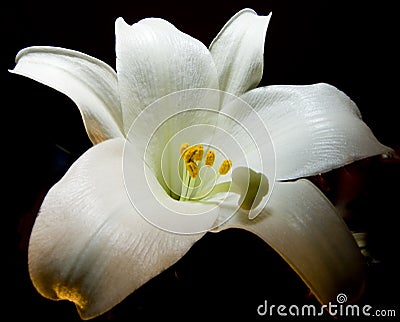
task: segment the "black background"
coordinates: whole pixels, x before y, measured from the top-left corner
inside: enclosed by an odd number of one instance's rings
[[[243,7],[251,7],[261,14],[273,13],[266,39],[264,74],[261,85],[329,83],[344,91],[356,102],[366,122],[381,142],[398,150],[400,146],[398,103],[398,57],[396,49],[399,37],[395,5],[385,1],[209,1],[189,2],[153,1],[114,1],[105,2],[69,1],[11,1],[1,3],[1,60],[2,164],[3,227],[5,297],[3,315],[12,315],[11,320],[58,321],[80,321],[73,304],[66,302],[55,302],[42,298],[31,285],[27,269],[27,248],[30,232],[39,206],[46,192],[79,156],[91,146],[77,108],[66,96],[33,81],[7,72],[14,67],[14,57],[20,49],[33,45],[52,45],[77,50],[98,58],[115,67],[115,47],[114,21],[121,15],[129,25],[150,16],[167,19],[181,30],[200,40],[207,46],[228,19]],[[275,304],[317,303],[300,280],[270,248],[255,237],[242,231],[231,230],[218,234],[208,234],[193,247],[181,261],[149,282],[112,310],[93,321],[148,321],[157,318],[171,319],[186,318],[223,319],[264,320],[256,315],[256,307],[266,299]],[[334,202],[343,184],[351,191],[354,183],[356,192],[349,207],[353,216],[348,225],[360,224],[369,231],[370,252],[378,262],[367,264],[368,277],[365,295],[360,301],[378,308],[396,309],[399,315],[398,268],[395,262],[398,251],[398,231],[395,221],[399,213],[399,161],[373,158],[366,162],[359,162],[346,169],[355,178],[363,177],[362,188],[356,189],[357,181],[340,181],[340,170],[314,179]]]

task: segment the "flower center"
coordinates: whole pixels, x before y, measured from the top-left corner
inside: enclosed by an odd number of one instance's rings
[[[225,92],[203,88],[194,88],[167,94],[148,106],[137,116],[127,134],[123,161],[124,181],[132,206],[149,222],[165,230],[181,233],[203,232],[219,225],[237,212],[246,212],[250,219],[255,218],[265,206],[270,196],[275,180],[275,157],[274,146],[263,121],[254,109],[242,99]]]
[[[221,175],[226,175],[232,167],[232,161],[227,159],[223,160],[217,172],[214,166],[216,156],[215,152],[210,147],[204,154],[204,148],[202,144],[190,146],[188,143],[182,143],[180,149],[180,173],[182,185],[181,186],[181,194],[177,199],[180,201],[192,201],[199,200],[218,192],[225,192],[229,191],[230,186],[229,182],[217,185],[216,184]]]

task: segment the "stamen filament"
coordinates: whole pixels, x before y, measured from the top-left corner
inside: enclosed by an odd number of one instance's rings
[[[185,162],[182,162],[182,183],[181,188],[180,201],[185,201],[185,197],[184,197],[187,193],[189,177]]]
[[[194,178],[190,177],[189,186],[187,193],[186,200],[190,200],[191,195],[194,189],[195,184],[196,180],[196,178]]]

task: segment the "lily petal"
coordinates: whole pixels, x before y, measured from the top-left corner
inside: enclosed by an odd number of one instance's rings
[[[281,85],[264,87],[255,89],[243,95],[242,99],[251,105],[258,113],[263,120],[271,136],[274,145],[276,157],[276,171],[278,180],[296,179],[328,171],[359,159],[385,153],[392,149],[379,143],[367,125],[362,121],[360,113],[354,102],[342,92],[330,85],[321,83],[312,85],[298,86]]]
[[[50,47],[31,47],[23,49],[19,52],[16,58],[16,67],[9,72],[28,77],[39,82],[55,89],[66,95],[74,101],[80,110],[88,135],[92,142],[96,144],[111,138],[123,137],[122,122],[122,116],[117,87],[117,79],[115,71],[108,65],[101,61],[82,53],[62,48]]]
[[[349,300],[356,300],[364,289],[364,274],[363,259],[355,241],[344,222],[337,214],[334,208],[321,192],[308,180],[302,179],[295,182],[277,182],[271,197],[267,206],[255,220],[248,220],[247,216],[240,213],[232,218],[219,229],[234,228],[239,228],[247,230],[259,236],[282,256],[289,265],[295,270],[321,303],[335,302],[336,296],[340,293],[346,294]]]
[[[122,18],[117,18],[116,23],[116,44],[118,80],[123,112],[124,127],[127,132],[135,119],[143,109],[160,98],[176,91],[193,88],[218,88],[217,71],[213,60],[207,48],[199,41],[181,32],[168,22],[162,19],[151,18],[142,20],[131,26],[127,25]]]
[[[257,86],[261,80],[263,72],[263,58],[265,38],[267,29],[271,16],[258,16],[252,9],[244,9],[239,12],[230,19],[212,42],[210,46],[210,50],[217,67],[220,83],[220,89],[235,95],[240,95]]]
[[[150,224],[139,215],[131,205],[123,184],[122,161],[124,140],[112,139],[91,148],[75,162],[66,174],[47,194],[33,228],[29,248],[29,271],[34,285],[43,296],[56,300],[65,299],[75,302],[79,313],[84,320],[101,314],[120,302],[129,294],[181,258],[192,245],[202,234],[184,236],[165,232]]]

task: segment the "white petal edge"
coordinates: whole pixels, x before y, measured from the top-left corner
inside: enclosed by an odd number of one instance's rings
[[[180,31],[171,24],[163,19],[153,18],[144,19],[130,26],[121,18],[117,18],[116,23],[116,38],[117,70],[120,94],[122,104],[124,128],[128,131],[132,123],[144,108],[167,94],[186,89],[197,88],[218,88],[218,79],[215,64],[208,49],[199,41]]]
[[[117,304],[132,292],[153,277],[176,262],[203,234],[185,236],[168,233],[153,226],[136,213],[127,196],[123,182],[122,169],[123,139],[114,139],[106,141],[91,148],[74,163],[66,174],[48,193],[42,205],[31,235],[29,247],[29,272],[34,285],[43,296],[55,300],[66,299],[74,302],[82,319],[90,319],[103,313]]]
[[[255,89],[244,94],[241,98],[254,108],[264,122],[271,136],[275,151],[276,161],[277,180],[289,180],[314,175],[340,167],[360,159],[389,152],[390,148],[381,144],[376,138],[368,126],[362,121],[360,113],[355,103],[344,93],[331,85],[321,83],[317,84],[298,86],[283,85],[269,86]],[[244,122],[247,115],[240,115]]]
[[[364,289],[364,264],[363,259],[355,241],[341,217],[337,214],[335,209],[322,193],[308,180],[302,179],[295,182],[277,182],[268,204],[261,214],[255,220],[248,220],[246,215],[236,215],[218,229],[237,228],[244,229],[257,235],[273,248],[292,268],[296,272],[322,304],[335,303],[336,296],[340,293],[346,294],[350,302],[358,299]]]
[[[122,126],[122,117],[118,93],[118,89],[116,73],[110,66],[95,58],[79,52],[62,48],[39,46],[25,48],[16,55],[16,67],[9,72],[30,78],[59,91],[69,97],[78,107],[81,113],[87,133],[92,142],[96,144],[111,138],[123,137]]]
[[[226,24],[212,42],[209,48],[217,67],[220,84],[220,89],[235,95],[240,95],[257,86],[261,80],[263,72],[264,48],[266,33],[272,13],[267,16],[258,16],[257,13],[250,9],[244,9],[233,16]]]

